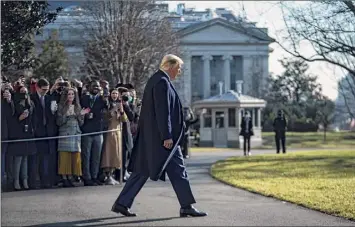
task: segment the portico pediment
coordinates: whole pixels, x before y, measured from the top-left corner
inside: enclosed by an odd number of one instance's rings
[[[186,44],[190,43],[195,44],[199,43],[224,44],[254,44],[261,43],[268,44],[274,41],[273,39],[269,37],[266,33],[257,28],[246,28],[239,24],[234,22],[230,22],[220,18],[216,18],[205,22],[203,22],[189,26],[179,31],[178,33],[180,36],[181,42]]]

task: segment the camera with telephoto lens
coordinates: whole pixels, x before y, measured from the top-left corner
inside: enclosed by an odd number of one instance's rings
[[[122,96],[122,100],[125,102],[126,102],[130,99],[129,98],[127,95],[123,95],[125,96]]]

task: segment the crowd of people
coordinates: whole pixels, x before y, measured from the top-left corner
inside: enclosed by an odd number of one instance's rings
[[[13,83],[6,78],[2,76],[1,100],[2,180],[2,190],[22,190],[42,188],[51,188],[56,186],[75,187],[74,183],[82,180],[85,186],[93,186],[107,184],[111,185],[118,184],[120,179],[124,181],[129,177],[126,166],[136,133],[139,116],[140,101],[136,97],[135,88],[130,84],[118,84],[111,89],[107,81],[88,80],[84,83],[78,80],[70,81],[61,77],[56,80],[53,86],[44,78],[36,80],[31,79],[28,83],[23,76]]]
[[[2,190],[7,191],[59,187],[75,187],[78,183],[83,182],[84,186],[111,185],[119,184],[119,180],[125,182],[130,174],[126,169],[130,156],[137,130],[141,102],[137,97],[133,84],[117,84],[111,87],[108,81],[98,80],[88,78],[83,82],[76,79],[70,81],[59,77],[52,86],[45,78],[27,80],[22,76],[17,80],[11,83],[6,77],[2,77],[1,99],[2,181]],[[190,108],[185,108],[186,125],[197,122]],[[183,145],[183,157],[188,158],[188,142]],[[187,138],[189,134],[188,126],[185,135]]]

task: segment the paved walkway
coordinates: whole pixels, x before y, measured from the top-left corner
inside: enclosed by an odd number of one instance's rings
[[[344,219],[331,216],[297,206],[292,204],[261,196],[225,185],[211,178],[208,173],[210,165],[217,160],[236,154],[236,152],[197,152],[187,162],[192,188],[197,201],[196,207],[209,213],[209,217],[199,218],[178,218],[179,206],[173,190],[169,182],[148,182],[136,199],[135,204],[132,210],[138,213],[138,217],[128,218],[117,215],[110,211],[113,202],[123,187],[121,186],[81,187],[2,193],[2,212],[1,222],[2,226],[29,226],[33,225],[50,226],[115,226],[119,225],[148,226],[165,226],[169,225],[182,226],[288,226],[355,226],[355,222],[351,222]],[[264,150],[254,152],[253,154],[272,152]]]

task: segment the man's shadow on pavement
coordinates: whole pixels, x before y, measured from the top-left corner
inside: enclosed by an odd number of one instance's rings
[[[82,220],[69,222],[67,222],[47,223],[38,225],[31,225],[27,227],[49,227],[70,226],[75,226],[84,224],[88,224],[90,225],[85,225],[85,227],[93,227],[108,226],[112,226],[128,224],[134,224],[151,222],[162,221],[166,221],[178,218],[180,217],[173,217],[159,218],[151,219],[135,220],[118,222],[114,222],[114,223],[110,222],[108,223],[104,221],[120,218],[126,218],[123,216],[119,216],[117,217],[112,217],[98,218],[86,220]]]

